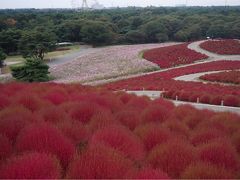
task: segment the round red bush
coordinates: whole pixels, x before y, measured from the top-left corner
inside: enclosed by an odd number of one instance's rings
[[[142,122],[163,122],[169,117],[170,113],[169,109],[166,108],[162,106],[158,105],[150,105],[152,106],[148,106],[142,113],[141,116]]]
[[[90,121],[94,114],[100,111],[101,111],[101,110],[98,105],[97,105],[93,103],[87,102],[83,102],[85,103],[79,103],[78,106],[73,107],[70,111],[69,114],[72,118],[79,121],[83,123],[88,123]]]
[[[75,147],[74,146],[69,139],[64,136],[61,131],[56,128],[50,124],[46,123],[39,123],[31,125],[30,125],[23,129],[20,133],[17,139],[16,144],[16,149],[21,152],[28,151],[34,151],[41,152],[50,153],[57,156],[61,161],[64,166],[66,166],[71,159],[75,151]]]
[[[222,167],[219,167],[215,165],[207,163],[202,162],[198,162],[187,167],[180,177],[183,179],[234,179],[238,177],[233,173],[234,172],[229,171]]]
[[[120,126],[108,126],[95,132],[91,140],[90,145],[100,144],[104,144],[104,145],[115,149],[124,154],[125,156],[130,158],[134,160],[142,160],[144,157],[145,153],[143,144],[138,137],[129,130],[127,128]]]
[[[124,111],[120,111],[114,116],[116,116],[116,120],[117,120],[123,124],[123,125],[127,127],[131,130],[135,129],[136,126],[139,125],[141,119],[139,117],[139,113],[138,111],[130,110],[122,110]]]
[[[221,167],[225,168],[229,170],[235,171],[239,170],[239,159],[235,148],[230,144],[226,141],[222,140],[217,140],[219,141],[212,142],[203,146],[199,148],[199,154],[200,158],[202,161],[217,165]]]
[[[61,178],[61,168],[59,164],[59,162],[56,158],[46,154],[38,153],[28,153],[30,154],[25,154],[23,155],[10,158],[0,169],[0,178],[3,179],[57,179]]]
[[[145,168],[140,170],[139,170],[135,178],[138,179],[170,179],[166,173],[165,173],[160,169]]]
[[[170,131],[169,131],[158,124],[150,123],[152,124],[148,124],[137,127],[134,132],[138,135],[143,142],[145,146],[148,151],[155,147],[157,145],[159,145],[166,142],[173,137]]]
[[[170,141],[166,143],[155,147],[149,154],[147,160],[154,168],[159,168],[163,170],[165,172],[172,178],[179,178],[181,173],[182,172],[192,163],[196,161],[196,158],[194,149],[190,144],[180,141]]]
[[[240,105],[240,98],[236,96],[230,95],[226,96],[224,98],[224,105],[227,106],[239,107]]]
[[[67,174],[67,178],[76,179],[116,179],[127,178],[126,173],[130,171],[134,171],[133,164],[132,162],[117,152],[117,151],[102,145],[96,145],[82,154],[75,158],[75,160],[71,163],[70,163]]]
[[[11,156],[12,150],[13,150],[12,145],[8,138],[0,134],[0,161],[7,158],[10,154]]]

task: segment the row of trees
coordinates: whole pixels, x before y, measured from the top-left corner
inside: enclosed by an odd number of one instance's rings
[[[79,12],[68,10],[0,10],[0,46],[7,54],[16,53],[21,53],[25,55],[28,48],[34,46],[36,42],[40,43],[42,47],[51,46],[58,42],[68,41],[75,42],[83,42],[93,44],[93,45],[130,43],[148,43],[170,41],[190,41],[205,38],[208,36],[215,38],[240,38],[240,7],[203,7],[181,8],[152,8],[121,8],[93,11],[89,11]],[[28,42],[28,46],[23,46]]]

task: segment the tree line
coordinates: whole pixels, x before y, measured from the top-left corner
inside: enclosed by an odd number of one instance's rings
[[[40,58],[45,55],[40,52],[48,51],[54,48],[55,42],[82,42],[97,45],[124,44],[153,43],[171,41],[192,41],[207,38],[205,37],[218,38],[240,38],[240,7],[153,7],[143,8],[132,7],[128,8],[120,8],[90,11],[82,11],[78,12],[73,10],[65,9],[58,9],[40,10],[34,9],[12,10],[0,10],[0,46],[6,54],[23,54],[23,56],[34,55]]]

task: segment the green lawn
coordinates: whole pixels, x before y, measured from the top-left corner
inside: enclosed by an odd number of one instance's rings
[[[69,50],[60,51],[56,51],[50,52],[46,54],[44,59],[47,61],[53,58],[59,57],[64,55],[70,53],[77,51],[80,49],[80,45],[74,45],[70,46],[62,47],[63,48],[69,48]],[[16,62],[16,64],[22,64],[24,62],[24,58],[20,55],[16,55],[18,56],[8,56],[6,60],[4,61],[9,63],[13,62]]]

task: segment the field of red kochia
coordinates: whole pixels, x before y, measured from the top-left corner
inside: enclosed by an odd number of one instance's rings
[[[222,40],[216,40],[206,41],[201,44],[200,45],[201,48],[211,52],[216,53],[222,55],[239,55],[240,53],[240,41],[238,40],[229,39],[226,39]]]
[[[177,45],[165,47],[158,48],[145,51],[143,56],[145,59],[157,64],[161,67],[159,68],[167,68],[177,66],[179,65],[190,64],[196,61],[208,58],[209,57],[205,55],[194,51],[190,49],[188,49],[188,43],[184,43],[184,44]]]
[[[177,81],[172,78],[180,76],[197,73],[203,72],[223,70],[232,70],[240,68],[240,61],[215,61],[207,63],[194,65],[186,67],[178,68],[161,72],[143,76],[133,78],[111,83],[103,86],[112,90],[123,90],[121,89],[130,90],[154,90],[165,91],[164,95],[166,98],[175,99],[177,95],[179,100],[195,102],[199,99],[201,103],[211,104],[216,105],[221,105],[221,102],[224,101],[224,105],[231,106],[240,107],[240,91],[239,87],[235,86],[225,86],[217,84],[208,84],[200,82]]]
[[[190,106],[184,105],[176,107],[169,101],[159,99],[152,101],[146,97],[139,97],[121,92],[116,93],[101,89],[76,85],[50,84],[45,83],[35,84],[12,83],[0,86],[0,179],[21,178],[75,178],[134,178],[138,179],[165,178],[228,178],[240,178],[240,118],[237,114],[225,113],[217,113],[206,110],[197,110]]]
[[[240,71],[238,70],[233,70],[231,71],[226,71],[217,73],[207,74],[200,77],[200,79],[207,81],[216,82],[227,83],[236,84],[240,84]]]

